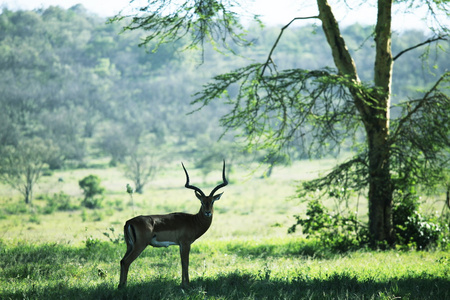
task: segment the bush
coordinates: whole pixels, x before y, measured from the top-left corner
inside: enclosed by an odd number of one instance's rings
[[[94,248],[100,244],[100,240],[91,236],[90,236],[86,238],[85,243],[86,248],[90,250]]]
[[[96,198],[90,197],[92,198],[84,198],[81,203],[84,207],[91,209],[100,208],[102,207],[102,198]]]
[[[47,203],[43,210],[43,213],[47,214],[51,214],[55,211],[67,211],[76,209],[76,206],[72,205],[70,196],[61,191],[60,193],[56,193],[51,196],[45,195],[47,196],[43,196],[43,201],[44,199]]]
[[[344,252],[360,248],[368,242],[368,234],[367,229],[361,226],[357,220],[356,215],[350,214],[347,218],[338,214],[330,214],[327,209],[323,206],[319,200],[312,200],[308,205],[306,215],[304,219],[297,215],[295,217],[297,221],[287,232],[291,233],[295,232],[297,225],[302,226],[303,232],[307,238],[315,238],[320,242],[321,246],[325,247],[333,251],[340,252]]]
[[[23,214],[28,212],[28,208],[26,204],[27,203],[21,202],[23,201],[17,202],[15,201],[11,198],[9,198],[7,203],[6,205],[2,205],[3,210],[4,214],[11,215],[16,215]]]
[[[418,211],[419,205],[419,198],[417,195],[409,193],[405,195],[400,192],[394,205],[393,210],[393,222],[397,239],[398,246],[409,248],[413,247],[418,250],[422,250],[438,244],[443,238],[443,229],[436,218],[421,215]]]
[[[101,207],[101,203],[102,199],[95,196],[99,196],[103,195],[104,188],[100,186],[101,181],[99,177],[95,175],[90,175],[79,181],[79,185],[82,190],[85,197],[82,202],[82,205],[88,208],[97,208]]]
[[[397,247],[400,249],[407,249],[414,248],[418,250],[422,250],[436,246],[440,246],[445,249],[448,245],[450,226],[448,221],[450,217],[446,217],[426,216],[419,213],[419,198],[412,188],[412,192],[404,193],[397,191],[394,198],[393,215],[393,224],[396,235]],[[350,213],[347,217],[337,214],[330,214],[320,201],[316,199],[308,203],[306,214],[306,218],[296,215],[296,222],[287,232],[292,233],[296,231],[297,226],[301,226],[303,232],[307,238],[314,238],[319,242],[321,246],[335,252],[344,252],[360,248],[368,244],[369,238],[367,227],[360,225],[355,215]]]

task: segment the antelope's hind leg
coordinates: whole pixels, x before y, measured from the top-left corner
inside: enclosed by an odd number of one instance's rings
[[[146,242],[140,239],[136,239],[136,235],[134,227],[130,224],[126,224],[124,228],[124,236],[127,246],[127,250],[124,256],[120,262],[121,271],[120,272],[120,280],[118,288],[122,288],[126,286],[129,267],[134,260],[138,257],[147,246]]]

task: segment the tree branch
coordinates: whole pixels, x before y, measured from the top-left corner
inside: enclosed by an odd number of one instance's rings
[[[424,96],[414,108],[414,109],[410,110],[406,116],[400,120],[399,124],[396,130],[392,136],[390,141],[394,142],[397,137],[400,133],[404,125],[426,102],[429,98],[430,94],[431,94],[437,89],[441,82],[445,80],[448,77],[450,77],[450,72],[446,72],[448,73],[443,74],[439,79],[433,86]]]
[[[194,1],[186,0],[182,1],[164,0],[147,0],[141,5],[136,3],[139,12],[135,13],[128,25],[123,27],[123,31],[142,29],[148,33],[139,46],[147,46],[151,45],[156,51],[160,45],[167,43],[175,42],[186,36],[189,37],[186,49],[195,49],[198,45],[204,51],[204,43],[209,42],[214,46],[221,45],[225,50],[233,52],[233,48],[229,44],[230,41],[238,45],[248,45],[252,42],[246,40],[244,27],[240,23],[237,15],[233,10],[235,0],[222,0]],[[124,16],[120,13],[107,21],[110,23],[122,20],[128,16]],[[150,44],[153,40],[155,44]]]
[[[439,35],[439,36],[432,38],[430,38],[423,42],[411,47],[404,50],[398,53],[393,59],[394,61],[407,52],[422,46],[440,40],[448,40],[446,37],[449,35]]]
[[[328,43],[331,49],[334,62],[340,74],[340,75],[349,76],[351,80],[355,80],[355,82],[359,82],[358,76],[355,63],[351,56],[349,51],[339,29],[339,25],[329,4],[327,0],[317,0],[318,7],[319,11],[319,18],[322,22],[322,27],[326,37]]]
[[[375,31],[375,54],[374,77],[374,84],[379,90],[379,100],[383,99],[383,101],[389,101],[391,89],[392,75],[392,65],[391,36],[392,10],[393,0],[379,0],[377,5],[378,9]]]
[[[298,191],[299,193],[304,192],[313,192],[319,190],[323,190],[327,191],[334,186],[341,186],[344,181],[346,182],[346,187],[349,189],[360,190],[367,186],[367,173],[368,165],[366,153],[362,153],[349,160],[333,168],[333,170],[324,176],[319,178],[303,182],[301,187]]]
[[[270,62],[273,62],[272,57],[272,55],[280,40],[282,35],[283,35],[285,29],[287,29],[294,21],[298,20],[315,19],[319,19],[319,16],[312,16],[308,17],[297,17],[293,19],[287,24],[283,27],[282,28],[278,37],[270,51],[267,59],[261,72],[260,76],[263,76],[267,66],[268,66]]]

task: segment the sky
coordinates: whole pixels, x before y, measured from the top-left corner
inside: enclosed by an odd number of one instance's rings
[[[317,15],[317,11],[315,2],[309,1],[310,4],[303,6],[299,6],[300,0],[254,0],[252,1],[241,1],[247,3],[249,11],[254,12],[262,16],[262,20],[268,25],[285,25],[295,17],[304,17]],[[98,15],[105,17],[112,16],[129,7],[129,0],[0,0],[0,7],[6,7],[11,10],[22,9],[32,9],[45,8],[51,5],[56,5],[64,8],[68,8],[80,3],[88,10],[93,12]],[[340,3],[332,6],[339,22],[343,25],[349,25],[353,23],[359,23],[363,25],[369,25],[374,24],[376,15],[375,1],[360,1],[348,0],[346,1],[333,1]],[[402,31],[406,29],[425,29],[424,23],[421,19],[422,12],[416,10],[414,14],[407,14],[403,16],[396,15],[393,20],[393,29],[397,31]],[[307,21],[296,21],[299,25],[303,24]],[[360,3],[364,2],[367,4],[357,5],[351,3]],[[353,8],[349,9],[345,3],[349,4]],[[134,0],[137,2],[145,0]],[[307,0],[302,3],[308,3]]]

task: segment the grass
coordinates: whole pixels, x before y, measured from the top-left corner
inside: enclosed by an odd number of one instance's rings
[[[176,247],[165,249],[148,249],[131,266],[127,290],[117,290],[119,266],[118,262],[124,251],[124,246],[106,242],[87,242],[80,247],[52,243],[32,244],[20,242],[16,244],[2,245],[1,258],[1,299],[121,299],[125,297],[129,299],[324,299],[446,299],[450,296],[449,284],[450,278],[450,256],[448,252],[376,252],[364,251],[341,255],[335,255],[314,247],[314,243],[297,238],[280,238],[255,241],[246,240],[212,241],[200,241],[194,244],[190,263],[191,287],[186,291],[179,287],[181,281],[178,251]]]
[[[229,174],[231,184],[224,189],[225,194],[215,205],[216,209],[212,226],[206,234],[193,244],[190,259],[191,287],[186,290],[180,289],[181,269],[178,248],[149,248],[131,265],[127,290],[116,290],[119,279],[119,262],[125,251],[125,245],[119,241],[124,221],[137,214],[166,213],[174,211],[197,212],[199,204],[192,192],[184,189],[184,174],[178,164],[161,172],[142,195],[134,195],[134,209],[125,190],[126,180],[118,169],[88,169],[57,172],[39,182],[33,207],[24,206],[18,195],[7,187],[0,188],[0,299],[269,299],[450,299],[450,252],[441,250],[425,252],[409,251],[395,251],[377,252],[366,250],[344,254],[335,254],[318,246],[317,241],[305,239],[301,234],[287,235],[287,230],[294,221],[293,214],[304,213],[304,207],[296,200],[285,200],[295,193],[295,180],[312,178],[321,170],[329,168],[331,162],[302,162],[292,167],[276,169],[271,179],[261,179],[257,173],[250,175],[246,170]],[[91,210],[78,207],[82,197],[77,181],[90,174],[99,175],[107,192],[101,209]],[[48,197],[61,191],[70,196],[73,211],[48,211]],[[204,180],[200,172],[188,166],[192,182],[207,190],[213,187],[220,178],[219,171],[210,173]]]

